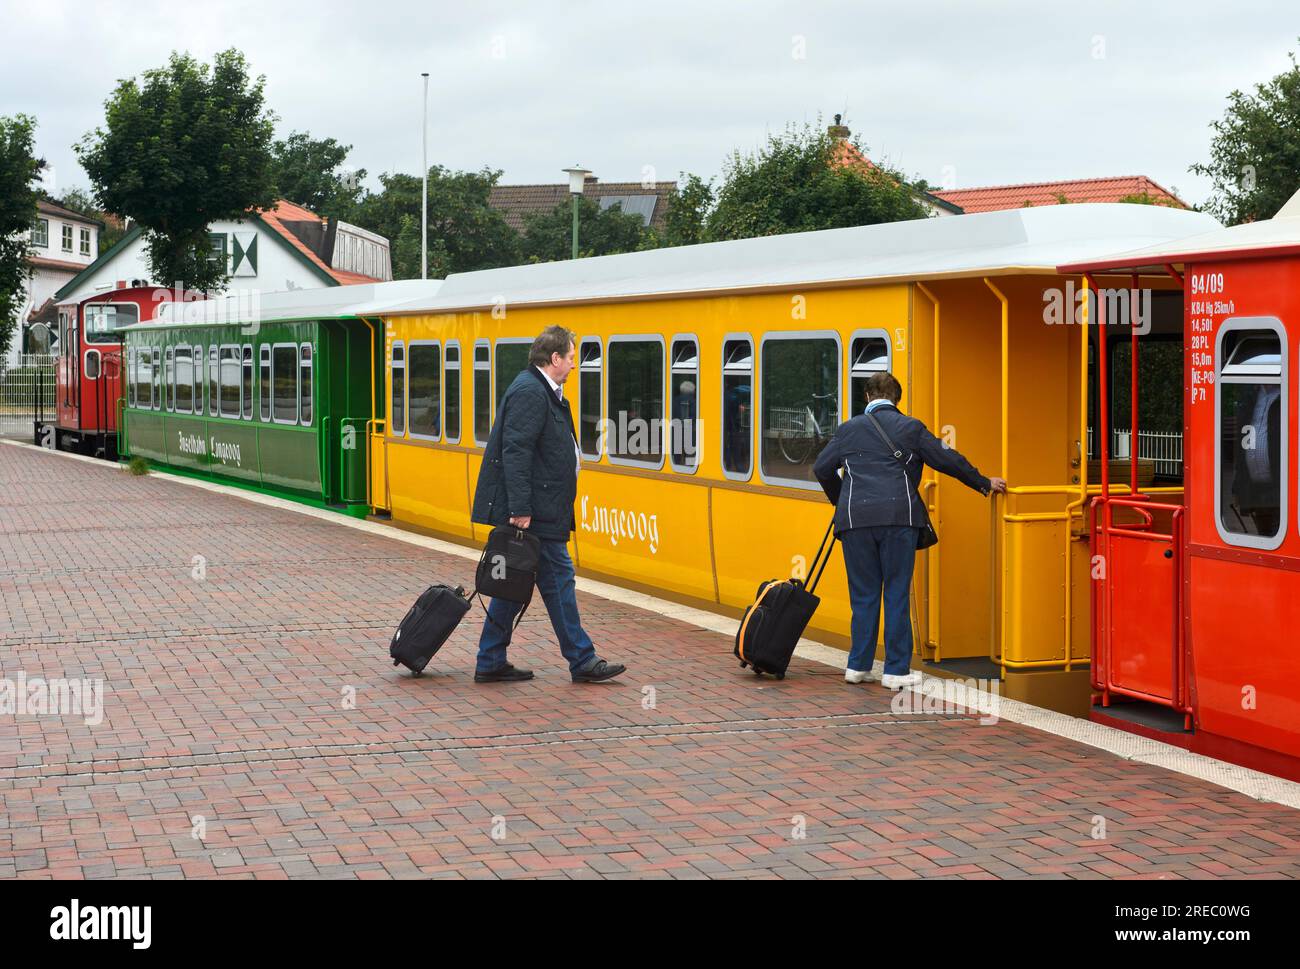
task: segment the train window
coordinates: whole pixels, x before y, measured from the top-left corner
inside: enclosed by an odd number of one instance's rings
[[[724,475],[732,479],[747,480],[752,474],[752,438],[753,362],[752,341],[746,336],[725,338],[723,348],[722,413],[722,460]]]
[[[193,413],[193,381],[192,350],[190,346],[182,345],[175,349],[176,392],[175,409],[178,413]]]
[[[174,355],[174,348],[169,346],[165,349],[164,376],[164,409],[169,412],[173,411],[175,400],[174,380],[175,376]]]
[[[201,416],[204,412],[204,390],[205,380],[204,373],[205,355],[204,348],[200,345],[194,345],[193,350],[193,396],[194,400],[193,413]]]
[[[611,462],[659,468],[663,463],[664,383],[664,342],[662,337],[615,336],[610,338],[608,349],[608,383],[606,409],[606,446]]]
[[[284,345],[273,345],[272,356],[273,419],[275,423],[290,424],[298,424],[298,347],[292,344]]]
[[[239,346],[225,345],[220,348],[219,362],[220,366],[219,383],[219,416],[238,419],[240,415],[240,397],[241,387],[240,372],[241,368]]]
[[[475,343],[474,354],[474,382],[473,386],[474,404],[474,439],[476,444],[485,445],[489,437],[491,424],[491,389],[490,348],[486,340]]]
[[[115,343],[119,338],[118,329],[139,323],[139,307],[133,303],[93,303],[85,305],[84,316],[86,343]]]
[[[312,346],[308,343],[303,343],[300,348],[299,407],[301,424],[311,426],[313,418],[313,355]]]
[[[460,406],[461,385],[460,380],[460,353],[459,344],[449,342],[445,349],[444,372],[445,414],[445,440],[449,443],[458,443],[461,431]]]
[[[890,371],[891,364],[890,356],[891,346],[887,334],[883,330],[873,331],[858,331],[852,335],[850,347],[850,400],[849,417],[856,416],[864,412],[866,401],[866,381],[873,373]]]
[[[582,455],[593,460],[599,460],[602,452],[601,419],[603,352],[599,338],[588,337],[581,340],[579,352],[579,440]]]
[[[220,372],[218,359],[219,351],[218,346],[212,344],[209,348],[208,397],[208,412],[210,416],[218,416],[219,398],[219,376]]]
[[[404,346],[400,341],[392,345],[390,353],[391,394],[390,401],[390,434],[397,436],[404,436],[406,427],[405,412],[405,380],[406,376]]]
[[[85,374],[87,380],[95,380],[99,378],[101,373],[101,356],[98,350],[91,349],[86,352],[85,357]]]
[[[128,393],[129,406],[133,408],[138,406],[138,383],[139,379],[137,349],[133,347],[127,351]]]
[[[697,468],[699,443],[698,396],[699,367],[698,362],[698,343],[694,337],[680,337],[673,340],[672,347],[670,385],[670,403],[671,415],[669,424],[671,466],[676,470],[692,472]]]
[[[271,345],[264,344],[259,348],[260,382],[260,393],[259,397],[260,403],[260,420],[264,422],[271,422]]]
[[[495,402],[499,406],[502,397],[515,377],[529,365],[528,359],[531,346],[531,339],[510,338],[496,340],[496,387]]]
[[[407,386],[410,436],[436,439],[440,433],[440,365],[441,347],[435,342],[411,342],[409,349]]]
[[[253,414],[253,401],[254,379],[253,352],[251,345],[242,345],[242,372],[241,409],[242,419],[251,421]]]
[[[152,406],[154,410],[161,410],[163,406],[162,359],[162,349],[156,346],[151,349],[151,394]]]
[[[814,461],[839,424],[840,370],[840,347],[837,335],[828,332],[814,333],[802,332],[766,335],[762,340],[761,363],[760,473],[764,481],[808,488],[817,488],[813,474]]]
[[[1278,548],[1286,531],[1288,444],[1288,385],[1285,332],[1279,320],[1271,318],[1245,318],[1225,321],[1217,335],[1215,388],[1216,410],[1216,521],[1220,536],[1227,544],[1267,549]]]

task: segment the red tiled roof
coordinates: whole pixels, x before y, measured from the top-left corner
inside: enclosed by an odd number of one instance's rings
[[[526,215],[550,213],[558,206],[570,202],[569,185],[565,184],[497,185],[490,190],[488,201],[489,206],[501,211],[508,225],[517,231],[523,232]],[[651,226],[659,230],[665,229],[668,199],[676,189],[676,181],[656,182],[650,189],[637,182],[609,183],[600,181],[594,177],[587,177],[584,186],[584,195],[596,199],[613,196],[652,195],[658,196],[651,219]]]
[[[936,191],[932,194],[943,200],[959,206],[967,213],[975,213],[1041,205],[1059,204],[1061,195],[1070,203],[1091,202],[1116,202],[1127,196],[1146,194],[1156,200],[1181,208],[1189,207],[1182,200],[1146,176],[1125,176],[1119,177],[1085,179]]]
[[[68,221],[72,221],[102,228],[103,224],[99,220],[74,211],[42,198],[37,200],[37,207],[39,212],[58,217]]]
[[[293,247],[342,285],[378,282],[378,279],[359,273],[336,269],[328,265],[280,220],[291,221],[323,222],[320,216],[297,204],[282,199],[277,201],[274,209],[258,213],[261,219]]]

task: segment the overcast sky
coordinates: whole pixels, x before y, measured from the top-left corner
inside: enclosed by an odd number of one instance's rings
[[[52,165],[55,193],[87,182],[70,145],[103,120],[103,103],[117,80],[163,64],[174,48],[208,60],[216,50],[237,46],[267,80],[267,105],[278,114],[280,133],[303,130],[354,145],[348,164],[370,172],[420,170],[421,71],[430,72],[429,158],[456,169],[498,168],[504,183],[562,182],[561,169],[577,161],[607,181],[641,180],[648,165],[661,180],[685,171],[715,176],[731,150],[754,148],[769,131],[840,112],[871,153],[935,184],[957,187],[1145,173],[1194,204],[1204,201],[1210,185],[1186,169],[1208,155],[1211,121],[1222,116],[1230,90],[1249,88],[1285,69],[1300,32],[1300,5],[1291,0],[1214,2],[1022,2],[1018,0],[806,2],[483,2],[427,0],[203,2],[0,0],[5,52],[0,61],[0,115],[24,111],[37,117],[39,150]]]

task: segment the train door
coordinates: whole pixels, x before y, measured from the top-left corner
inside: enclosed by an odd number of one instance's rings
[[[57,391],[56,408],[57,412],[56,423],[59,427],[76,428],[80,422],[80,374],[79,370],[80,346],[78,319],[80,308],[76,306],[60,308],[59,335],[59,355],[56,367],[56,379]]]
[[[1190,726],[1190,693],[1184,633],[1185,504],[1182,477],[1184,351],[1181,293],[1162,294],[1171,311],[1158,316],[1143,304],[1153,293],[1132,283],[1125,300],[1097,300],[1099,319],[1094,342],[1095,392],[1091,397],[1089,457],[1102,491],[1090,504],[1092,602],[1093,686],[1105,708],[1117,699],[1141,701],[1184,718],[1184,727]]]

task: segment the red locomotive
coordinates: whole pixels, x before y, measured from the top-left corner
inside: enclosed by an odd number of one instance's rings
[[[59,305],[58,354],[54,377],[54,412],[37,411],[33,436],[37,445],[117,460],[118,401],[124,397],[121,327],[151,319],[159,303],[171,299],[171,292],[148,286],[118,284],[118,288]]]

